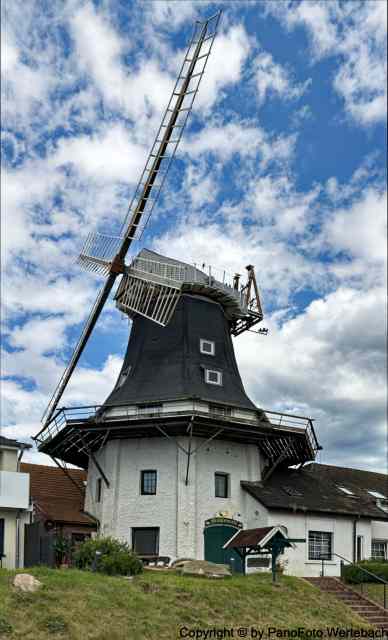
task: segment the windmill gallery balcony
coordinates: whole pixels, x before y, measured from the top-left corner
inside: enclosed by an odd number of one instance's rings
[[[85,406],[59,409],[50,421],[35,437],[39,450],[68,463],[82,466],[86,466],[89,453],[112,439],[154,437],[163,435],[167,437],[186,436],[206,439],[219,438],[242,443],[256,444],[270,461],[277,466],[282,464],[286,465],[301,464],[314,459],[319,447],[311,418],[272,411],[246,411],[226,405],[215,405],[193,398],[194,399],[146,405]]]

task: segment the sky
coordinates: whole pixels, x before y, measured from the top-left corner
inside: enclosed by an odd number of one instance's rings
[[[312,416],[322,448],[318,462],[379,471],[387,471],[386,382],[386,3],[382,0],[356,1],[183,2],[112,0],[9,0],[2,4],[2,356],[2,435],[27,441],[39,431],[41,416],[65,366],[102,281],[81,269],[76,260],[89,231],[118,232],[175,82],[195,20],[223,11],[220,27],[190,119],[162,195],[142,239],[133,246],[132,256],[144,246],[175,258],[240,272],[250,263],[256,267],[268,336],[246,333],[233,340],[237,359],[247,394],[261,408]],[[65,406],[101,404],[114,386],[128,341],[129,319],[117,310],[110,298],[61,404]],[[51,464],[49,458],[33,450],[25,455],[29,461]]]

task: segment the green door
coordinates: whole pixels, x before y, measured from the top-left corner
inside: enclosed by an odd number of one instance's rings
[[[239,555],[233,550],[226,550],[222,548],[225,543],[240,529],[231,525],[219,524],[213,524],[208,526],[205,526],[204,533],[205,560],[216,563],[225,564],[232,566],[234,571],[243,573],[243,568],[242,561]]]

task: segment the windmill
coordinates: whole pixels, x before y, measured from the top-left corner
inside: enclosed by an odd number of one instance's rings
[[[260,409],[248,397],[242,383],[234,353],[232,338],[252,329],[264,319],[254,268],[247,264],[245,282],[237,272],[231,275],[204,264],[190,264],[164,256],[144,248],[126,265],[125,259],[133,241],[142,238],[183,133],[211,52],[220,18],[218,13],[203,22],[197,22],[172,94],[128,211],[119,237],[90,233],[78,259],[82,266],[105,277],[105,282],[93,306],[78,343],[44,414],[42,430],[35,437],[39,450],[49,455],[65,471],[68,463],[88,469],[87,507],[100,521],[102,530],[109,535],[128,537],[126,527],[133,527],[133,537],[144,529],[145,543],[151,527],[156,542],[152,513],[164,524],[158,524],[166,554],[194,557],[203,555],[196,545],[194,532],[187,537],[187,527],[194,527],[195,514],[201,513],[200,524],[210,518],[209,504],[203,507],[201,482],[222,459],[226,467],[241,473],[249,467],[250,480],[258,481],[269,476],[277,466],[299,465],[314,458],[319,447],[310,418]],[[58,408],[58,404],[118,276],[120,281],[115,294],[117,308],[133,320],[125,357],[116,384],[106,400],[98,406]],[[157,469],[160,464],[165,502],[151,513],[143,504],[143,497],[157,494]],[[138,480],[133,475],[142,463],[140,495],[134,488],[129,516],[125,492],[138,486]],[[216,491],[228,491],[228,473],[218,473]],[[174,553],[163,540],[164,531],[173,525]],[[110,494],[106,508],[102,505],[102,481]],[[224,507],[241,511],[243,505],[228,503]]]
[[[152,260],[142,252],[127,267],[124,261],[133,241],[141,238],[152,214],[183,133],[203,76],[218,28],[221,11],[203,22],[197,21],[172,93],[147,160],[131,201],[119,237],[93,232],[88,235],[78,260],[79,264],[86,269],[106,277],[105,283],[98,294],[70,360],[54,392],[42,418],[43,427],[49,423],[54,413],[103,309],[118,276],[122,276],[115,298],[119,309],[131,317],[137,313],[163,326],[171,319],[181,292],[190,290],[204,291],[217,298],[222,297],[229,301],[232,335],[238,335],[261,321],[263,317],[253,265],[249,265],[247,284],[239,287],[239,275],[234,276],[233,285],[225,282],[225,272],[221,281],[216,281],[210,266],[208,275],[191,266],[172,266],[171,259]]]

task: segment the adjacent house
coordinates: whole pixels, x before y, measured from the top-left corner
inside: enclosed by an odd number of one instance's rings
[[[266,482],[241,482],[243,490],[256,501],[255,517],[260,526],[283,525],[290,538],[306,539],[305,544],[297,544],[296,548],[285,552],[286,572],[293,575],[308,576],[320,576],[323,559],[325,575],[339,576],[341,560],[352,562],[372,558],[380,560],[388,560],[388,475],[360,470],[312,463],[299,470],[289,468],[274,472]],[[249,518],[248,527],[255,527],[255,519]],[[250,562],[255,566],[256,558],[248,559],[248,571]]]
[[[32,447],[30,445],[0,436],[0,567],[11,569],[23,567],[24,557],[24,524],[29,522],[31,512],[29,500],[29,475],[20,469],[20,461],[24,451]]]
[[[22,463],[21,470],[30,477],[30,493],[33,510],[33,523],[40,522],[46,531],[51,531],[71,538],[73,543],[81,542],[93,532],[97,527],[96,519],[87,514],[83,510],[87,473],[80,469],[68,469],[66,474],[62,469],[50,466]]]

